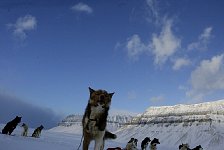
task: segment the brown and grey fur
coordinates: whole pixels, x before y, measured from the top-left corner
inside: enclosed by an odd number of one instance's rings
[[[150,150],[157,150],[157,144],[160,144],[159,139],[155,138],[151,141],[150,146]]]
[[[179,150],[190,150],[189,146],[186,142],[186,144],[181,143],[183,144],[179,145]]]
[[[137,150],[137,144],[138,140],[134,138],[131,138],[127,144],[125,150]]]
[[[39,138],[42,130],[44,128],[42,124],[41,126],[37,127],[34,131],[32,135],[32,137]]]
[[[190,150],[203,150],[202,146],[200,145],[199,145],[194,148]]]
[[[190,150],[189,146],[186,142],[186,144],[181,143],[183,144],[179,145],[179,150]]]
[[[21,127],[23,127],[22,137],[23,136],[27,136],[28,132],[28,127],[24,122]]]
[[[83,130],[83,138],[84,136],[83,145],[83,150],[88,150],[90,142],[94,139],[95,143],[94,150],[103,150],[104,146],[104,143],[105,139],[115,139],[116,135],[106,131],[107,118],[109,109],[110,107],[112,97],[114,93],[107,93],[107,91],[103,90],[94,90],[89,87],[90,97],[86,108],[85,111],[82,122]]]
[[[200,145],[199,145],[192,149],[188,147],[190,146],[186,143],[186,144],[181,143],[183,144],[179,145],[179,150],[203,150],[202,146]]]
[[[146,150],[150,141],[151,141],[149,137],[146,137],[141,143],[141,150]]]

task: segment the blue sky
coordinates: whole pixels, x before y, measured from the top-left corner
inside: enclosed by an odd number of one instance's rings
[[[77,113],[82,114],[88,101],[89,94],[88,87],[95,89],[104,89],[110,92],[115,92],[112,103],[111,112],[127,112],[140,113],[150,106],[172,105],[182,103],[195,103],[223,99],[224,95],[224,18],[223,1],[203,0],[192,1],[186,0],[177,1],[147,0],[129,0],[97,1],[57,0],[53,1],[47,0],[19,0],[2,0],[0,4],[0,94],[0,100],[13,99],[28,104],[20,106],[25,108],[30,105],[38,109],[42,108],[51,110],[57,116]],[[0,106],[2,112],[9,107]],[[15,109],[14,112],[21,112]]]

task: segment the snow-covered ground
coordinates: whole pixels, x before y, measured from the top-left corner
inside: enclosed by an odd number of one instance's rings
[[[117,140],[108,140],[105,144],[105,149],[109,147],[119,147],[124,148],[129,140],[133,137],[138,139],[138,148],[140,149],[141,141],[146,137],[151,137],[149,139],[158,138],[162,144],[158,145],[158,150],[177,150],[179,145],[182,143],[188,143],[191,149],[192,148],[200,144],[206,150],[223,150],[224,144],[224,100],[217,101],[197,104],[189,105],[180,105],[156,107],[150,107],[142,114],[138,115],[128,122],[125,116],[117,116],[108,121],[107,129],[117,135]],[[29,137],[21,137],[22,128],[18,126],[13,133],[14,136],[4,135],[0,134],[0,150],[77,150],[81,140],[82,132],[81,120],[82,116],[78,115],[70,115],[56,127],[49,130],[43,130],[40,138],[34,138],[30,137],[34,129],[29,129]],[[90,150],[93,150],[94,143],[92,142],[90,146]],[[0,131],[4,126],[5,125],[0,125]],[[82,149],[81,145],[80,149]]]
[[[34,138],[30,137],[33,131],[33,129],[29,130],[29,132],[28,137],[22,137],[21,135],[22,129],[18,126],[14,131],[12,135],[12,136],[0,134],[0,150],[77,150],[80,143],[81,138],[81,134],[68,133],[63,133],[62,131],[58,132],[56,132],[56,128],[51,130],[43,130],[40,138]],[[115,140],[107,140],[105,143],[105,150],[109,147],[119,147],[124,148],[127,142],[128,142],[118,135],[118,138]],[[177,148],[175,148],[167,149],[162,146],[158,146],[158,150],[173,150]],[[93,150],[94,142],[92,142],[89,149]],[[1,130],[2,129],[4,125],[0,125]],[[138,147],[140,150],[140,144],[139,142]],[[80,150],[83,149],[81,145]]]
[[[22,128],[18,127],[17,127],[12,134],[12,136],[1,134],[0,135],[0,150],[77,150],[81,140],[81,134],[67,133],[51,131],[52,130],[43,130],[40,138],[36,138],[30,137],[33,131],[33,129],[29,130],[28,137],[23,137],[21,136]],[[115,141],[110,141],[108,140],[105,144],[105,148],[113,146],[120,146],[122,147],[126,144]],[[92,142],[90,146],[90,150],[93,149],[94,143]],[[0,129],[1,129],[5,126],[4,125],[0,125]],[[81,145],[80,150],[81,150],[82,146]]]
[[[139,150],[140,148],[140,144],[144,137],[149,136],[152,140],[154,137],[159,138],[161,143],[158,147],[158,150],[173,150],[178,149],[178,145],[183,142],[184,143],[188,142],[192,148],[198,144],[201,144],[205,150],[223,150],[224,144],[224,139],[223,126],[214,126],[208,130],[207,126],[194,126],[183,128],[182,124],[179,125],[174,127],[170,126],[166,128],[159,126],[161,127],[146,125],[129,125],[120,129],[116,133],[118,137],[116,140],[107,140],[105,144],[105,149],[109,147],[118,147],[124,148],[127,143],[131,137],[137,138],[139,140],[138,145]],[[21,137],[22,128],[18,126],[12,134],[12,136],[0,134],[0,150],[77,150],[81,140],[81,126],[75,127],[73,126],[64,128],[59,126],[50,130],[43,130],[40,138],[34,138],[30,137],[34,129],[29,129],[28,137]],[[94,149],[93,148],[94,144],[93,141],[90,146],[90,150]],[[4,125],[0,125],[0,129],[2,129]],[[83,149],[81,145],[80,150]]]

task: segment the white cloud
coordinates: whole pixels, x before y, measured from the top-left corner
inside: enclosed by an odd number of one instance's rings
[[[18,37],[23,40],[24,39],[27,37],[27,33],[25,32],[32,30],[34,30],[35,29],[37,25],[37,21],[35,17],[30,15],[26,15],[26,16],[18,18],[15,24],[8,24],[9,29],[10,28],[13,28],[13,34],[17,37]]]
[[[188,45],[188,50],[192,50],[196,49],[197,51],[197,49],[201,50],[205,50],[207,49],[207,45],[208,45],[211,39],[212,35],[212,27],[207,27],[207,29],[206,27],[201,35],[200,34],[197,41],[196,42],[192,42],[192,43]]]
[[[158,24],[161,20],[160,16],[159,18],[159,13],[158,9],[156,5],[156,1],[154,0],[146,0],[146,3],[149,9],[148,8],[149,17],[146,18],[146,20],[150,21],[148,22],[153,22],[152,18],[153,19],[154,19],[155,24]]]
[[[191,89],[188,91],[187,91],[186,95],[194,99],[201,100],[207,95],[220,90],[224,90],[224,54],[216,56],[215,56],[210,59],[212,60],[205,60],[201,61],[200,65],[191,73],[190,83],[191,85]]]
[[[186,66],[187,66],[191,63],[189,59],[185,58],[179,58],[175,60],[174,59],[174,64],[172,68],[174,69],[172,70],[178,70],[183,67]]]
[[[141,41],[140,37],[136,34],[132,36],[133,37],[128,38],[126,46],[128,54],[128,56],[130,59],[137,60],[139,56],[140,55],[145,52],[146,48],[145,44]]]
[[[79,12],[83,12],[89,14],[93,13],[93,9],[89,6],[88,5],[81,2],[77,4],[71,7],[73,8],[70,8],[74,11]]]
[[[159,33],[153,33],[150,41],[148,42],[142,42],[141,38],[136,34],[129,38],[128,38],[126,46],[128,57],[134,60],[138,60],[138,59],[142,54],[149,53],[153,54],[154,60],[154,64],[157,65],[163,65],[170,57],[174,55],[177,50],[181,47],[181,39],[176,36],[172,30],[173,24],[173,20],[166,17],[160,17],[159,12],[159,10],[157,6],[157,1],[155,0],[146,0],[147,12],[149,13],[151,19],[148,19],[151,23],[152,19],[153,19],[157,27],[161,28],[161,32]],[[185,65],[186,61],[185,63],[181,64],[178,66],[179,68]]]
[[[147,43],[143,43],[139,35],[135,34],[132,37],[128,38],[126,45],[127,53],[129,58],[134,60],[138,60],[139,56],[145,53],[152,53],[155,58],[154,59],[154,63],[157,65],[161,65],[165,63],[169,57],[173,56],[176,51],[181,47],[181,40],[175,36],[171,29],[172,25],[172,20],[165,20],[163,25],[162,30],[159,35],[155,34],[152,35],[152,39],[151,41]]]
[[[174,54],[181,45],[181,40],[175,36],[171,29],[172,25],[172,20],[166,20],[164,23],[164,27],[163,25],[162,30],[160,34],[161,35],[153,34],[152,41],[150,44],[151,48],[152,48],[152,52],[155,57],[154,62],[156,64],[161,64],[165,63],[168,58]]]

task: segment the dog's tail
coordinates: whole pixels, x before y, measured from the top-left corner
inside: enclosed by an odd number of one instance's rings
[[[106,131],[105,134],[104,138],[107,139],[116,139],[118,137],[116,135],[108,131]]]

